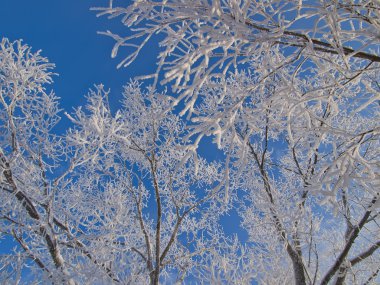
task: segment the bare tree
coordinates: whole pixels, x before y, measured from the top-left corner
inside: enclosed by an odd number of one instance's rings
[[[20,41],[11,43],[4,38],[0,45],[0,193],[0,237],[16,244],[14,249],[0,256],[0,279],[5,283],[24,281],[25,269],[32,268],[31,279],[58,284],[107,283],[131,284],[188,283],[265,284],[376,284],[379,280],[380,265],[379,188],[380,184],[379,61],[380,7],[378,1],[322,1],[177,0],[155,1],[140,0],[124,7],[115,0],[108,7],[96,9],[100,15],[118,17],[136,33],[126,37],[105,32],[117,41],[111,55],[116,56],[120,47],[132,48],[132,52],[119,66],[130,65],[146,44],[158,33],[162,38],[156,72],[143,78],[153,79],[153,84],[145,93],[136,81],[126,85],[119,110],[111,110],[108,100],[109,93],[101,84],[88,94],[88,104],[66,116],[73,126],[65,133],[57,136],[54,128],[61,118],[57,96],[46,91],[52,80],[52,64]],[[250,240],[246,243],[224,236],[219,217],[233,207],[238,211]],[[224,154],[225,162],[209,162],[196,151],[207,135]],[[159,85],[171,86],[174,94],[157,93]],[[183,102],[180,115],[188,114],[186,120],[172,109]]]
[[[60,119],[58,100],[53,93],[46,93],[46,84],[51,82],[53,65],[20,41],[12,43],[5,39],[1,42],[0,57],[1,125],[0,180],[2,203],[0,207],[1,217],[0,221],[1,237],[16,244],[12,252],[1,254],[0,273],[1,282],[39,281],[60,284],[91,284],[95,283],[142,284],[165,282],[173,283],[187,278],[197,267],[202,265],[206,252],[220,242],[221,234],[218,217],[224,212],[221,191],[223,174],[221,163],[210,163],[197,156],[184,160],[186,153],[183,148],[182,138],[187,132],[185,122],[167,110],[170,103],[163,94],[144,94],[137,83],[131,83],[125,87],[122,109],[112,113],[108,101],[108,92],[100,85],[89,93],[86,109],[77,109],[74,114],[66,114],[74,126],[65,134],[57,136],[53,128]],[[26,279],[24,270],[32,267],[32,274]]]
[[[52,82],[52,75],[51,70],[54,66],[38,53],[32,53],[29,47],[18,41],[12,44],[6,39],[2,39],[0,46],[0,91],[1,111],[0,115],[1,127],[0,167],[1,171],[0,181],[2,202],[1,209],[1,235],[10,236],[19,244],[19,249],[25,253],[16,258],[15,263],[9,262],[9,266],[24,264],[26,259],[32,259],[40,269],[42,273],[50,276],[54,270],[56,279],[64,282],[73,283],[69,277],[66,265],[63,259],[53,214],[54,192],[47,179],[47,171],[52,168],[59,157],[60,140],[51,135],[50,131],[59,120],[57,98],[53,93],[46,93],[44,85]],[[45,260],[37,253],[41,251],[46,253],[44,257],[51,261],[52,267],[47,267]],[[9,269],[5,269],[5,274],[9,273]],[[24,235],[26,228],[29,235]],[[5,260],[9,260],[8,256],[4,256]]]
[[[186,153],[183,148],[182,137],[187,133],[184,122],[177,116],[166,111],[170,103],[163,94],[144,95],[137,83],[132,83],[126,87],[124,94],[123,108],[112,115],[107,102],[107,93],[100,87],[89,95],[88,113],[79,110],[70,118],[76,127],[70,131],[67,140],[69,145],[74,148],[77,179],[70,179],[69,187],[73,201],[65,206],[70,213],[75,213],[78,218],[74,223],[77,231],[81,230],[93,249],[102,247],[98,257],[104,264],[108,264],[121,283],[144,283],[157,284],[161,282],[173,283],[185,279],[202,261],[202,256],[220,236],[217,219],[224,209],[220,207],[223,196],[219,193],[223,176],[222,165],[215,163],[209,163],[199,157],[184,161]]]
[[[155,74],[145,77],[154,79],[153,86],[170,83],[176,93],[172,106],[185,102],[181,113],[191,118],[189,150],[195,150],[204,136],[213,136],[218,147],[225,151],[229,177],[233,177],[235,190],[246,190],[240,211],[252,242],[252,258],[257,261],[257,280],[270,285],[286,281],[297,284],[342,284],[346,282],[360,284],[376,282],[379,271],[379,142],[379,58],[380,8],[378,1],[202,1],[143,1],[126,6],[112,0],[107,8],[98,8],[99,15],[122,16],[122,22],[136,32],[132,36],[124,37],[107,32],[116,42],[112,55],[116,56],[118,49],[123,46],[135,49],[119,66],[126,66],[133,62],[142,48],[157,33],[163,37]]]
[[[107,15],[111,18],[122,16],[122,23],[136,33],[126,37],[108,31],[102,34],[110,36],[116,41],[112,54],[114,58],[121,46],[131,49],[130,54],[118,66],[129,66],[135,59],[143,48],[155,34],[161,34],[164,38],[160,43],[161,50],[158,57],[158,68],[156,73],[146,77],[153,77],[156,85],[160,79],[159,74],[164,73],[163,85],[173,81],[172,88],[181,94],[173,104],[183,100],[187,102],[183,111],[192,113],[198,95],[198,91],[208,79],[225,79],[229,71],[241,67],[249,60],[258,60],[263,53],[267,54],[274,50],[285,57],[278,61],[267,61],[261,69],[255,66],[255,71],[261,74],[261,81],[265,81],[268,75],[277,70],[289,66],[297,66],[296,73],[301,72],[311,66],[325,66],[343,76],[345,81],[360,79],[361,71],[368,69],[380,61],[378,53],[379,13],[379,1],[295,1],[207,0],[185,1],[180,0],[158,1],[138,0],[129,5],[122,5],[122,1],[111,0],[108,7],[93,9],[99,11],[99,16]],[[353,59],[360,59],[360,64]]]

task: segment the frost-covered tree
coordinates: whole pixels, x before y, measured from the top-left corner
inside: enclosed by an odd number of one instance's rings
[[[217,219],[224,211],[224,194],[220,191],[225,174],[220,163],[211,163],[195,155],[188,159],[181,139],[187,134],[186,122],[168,110],[171,103],[165,95],[152,92],[143,92],[138,84],[133,82],[126,86],[121,109],[112,112],[108,103],[108,92],[101,85],[89,93],[86,109],[79,108],[72,114],[65,114],[73,125],[65,134],[57,135],[53,128],[58,122],[61,115],[58,105],[58,98],[45,90],[52,81],[52,65],[38,52],[34,54],[28,46],[19,41],[12,43],[3,38],[0,47],[0,119],[1,123],[0,168],[0,231],[2,240],[15,245],[7,252],[0,252],[0,283],[25,282],[64,284],[153,284],[164,283],[173,284],[187,279],[208,262],[210,249],[223,248],[224,241]]]
[[[231,160],[230,171],[236,181],[240,177],[239,189],[247,191],[239,211],[243,219],[243,226],[248,232],[252,243],[252,257],[261,283],[276,284],[286,280],[290,283],[303,284],[326,284],[331,280],[340,285],[344,282],[362,284],[377,275],[379,271],[379,175],[379,124],[377,103],[362,113],[353,112],[362,99],[348,88],[343,91],[346,98],[340,98],[340,91],[327,90],[325,94],[321,92],[319,99],[310,100],[306,105],[301,98],[294,98],[297,93],[292,94],[295,105],[286,106],[283,99],[289,96],[284,92],[281,99],[267,97],[268,91],[287,90],[288,80],[275,80],[275,85],[269,84],[261,93],[257,92],[254,100],[246,94],[247,87],[254,83],[254,79],[244,74],[238,74],[228,83],[227,92],[218,86],[204,87],[202,91],[210,96],[196,111],[213,112],[215,116],[223,110],[217,103],[220,95],[224,94],[226,102],[233,106],[246,95],[244,102],[234,115],[234,124],[224,134],[220,143]],[[330,98],[325,103],[323,95]]]
[[[66,115],[72,126],[65,134],[57,135],[54,129],[61,117],[57,97],[46,89],[52,81],[52,63],[20,42],[11,43],[5,39],[0,44],[0,228],[1,238],[15,247],[1,255],[0,278],[3,283],[23,281],[62,284],[104,283],[136,284],[183,283],[218,284],[329,284],[375,284],[379,282],[380,264],[379,190],[380,186],[379,62],[380,6],[378,1],[327,1],[173,0],[157,1],[137,0],[130,3],[114,0],[107,7],[98,9],[99,15],[121,16],[123,23],[133,29],[134,35],[126,37],[105,32],[117,41],[111,55],[115,56],[121,46],[133,49],[120,66],[130,65],[146,44],[157,36],[161,41],[156,73],[144,77],[153,79],[152,87],[145,92],[134,81],[125,87],[122,107],[113,111],[108,102],[109,92],[99,85],[89,93],[87,106]],[[232,207],[236,207],[250,239],[242,246],[239,239],[225,239],[218,217]],[[217,147],[224,152],[225,162],[209,162],[196,152],[204,136],[212,136]],[[159,84],[173,87],[171,96],[157,92]],[[184,119],[171,109],[179,104]]]
[[[100,15],[122,18],[123,24],[131,28],[133,35],[125,37],[105,32],[117,41],[111,55],[115,57],[120,47],[131,48],[131,53],[119,65],[126,66],[132,63],[144,46],[159,33],[160,47],[157,72],[144,78],[153,78],[153,86],[169,84],[176,93],[171,106],[183,103],[181,115],[187,114],[190,120],[188,150],[194,152],[204,136],[212,136],[217,146],[226,153],[227,178],[233,179],[233,192],[242,200],[239,211],[250,237],[252,263],[258,283],[333,284],[374,284],[379,281],[380,264],[379,193],[380,180],[379,141],[380,57],[379,50],[380,20],[380,5],[378,1],[295,1],[203,0],[187,1],[177,0],[153,1],[139,0],[127,5],[119,1],[109,1],[109,6],[97,9]]]
[[[254,70],[261,73],[260,83],[267,80],[268,76],[277,70],[290,66],[294,68],[295,74],[316,66],[336,72],[342,76],[337,82],[353,80],[357,82],[365,71],[375,68],[380,60],[378,53],[379,23],[379,1],[286,1],[278,0],[262,1],[240,0],[200,0],[190,1],[176,0],[154,1],[146,0],[124,1],[110,0],[108,7],[94,9],[101,15],[107,15],[111,18],[122,17],[122,23],[131,28],[133,34],[124,37],[108,31],[103,33],[115,39],[116,42],[111,56],[116,56],[121,46],[130,49],[130,53],[118,66],[129,66],[136,58],[142,49],[156,34],[160,34],[162,39],[160,43],[161,50],[158,56],[158,68],[156,73],[146,77],[153,77],[156,85],[160,79],[163,84],[172,82],[173,89],[181,94],[174,103],[185,100],[186,105],[183,111],[192,113],[199,92],[197,92],[208,79],[226,79],[230,70],[242,68],[249,58],[253,61],[258,60],[264,54],[274,52],[285,56],[279,60],[267,60],[260,70],[257,65]],[[165,79],[159,77],[162,72]]]
[[[192,271],[202,263],[202,257],[212,245],[219,243],[218,217],[224,210],[220,207],[223,196],[219,190],[224,173],[219,163],[209,163],[197,156],[187,161],[182,139],[187,131],[184,122],[177,116],[167,111],[170,103],[163,94],[148,93],[144,95],[136,83],[132,83],[125,88],[122,109],[112,115],[107,102],[107,93],[99,86],[96,92],[89,93],[88,113],[79,109],[70,118],[76,127],[69,132],[67,139],[68,148],[73,148],[73,155],[75,172],[68,178],[67,187],[71,201],[64,195],[62,199],[69,214],[78,217],[74,222],[75,228],[86,236],[85,243],[89,243],[103,264],[108,264],[114,279],[122,283],[143,284],[173,283],[185,279]]]
[[[7,39],[3,39],[0,44],[0,136],[0,157],[1,217],[0,231],[2,239],[10,236],[18,243],[21,254],[1,255],[1,274],[3,283],[8,282],[8,276],[20,278],[22,266],[27,265],[26,260],[31,260],[41,269],[41,273],[50,274],[56,269],[62,277],[67,276],[67,269],[62,256],[61,247],[58,243],[58,235],[55,229],[55,221],[64,226],[54,218],[55,185],[48,182],[46,173],[54,166],[60,155],[61,144],[60,139],[49,133],[59,120],[57,98],[53,93],[47,93],[43,86],[52,82],[51,70],[54,66],[38,53],[32,53],[29,47],[20,42],[10,43]],[[54,266],[49,268],[44,260],[47,256]],[[47,253],[41,258],[41,252]]]

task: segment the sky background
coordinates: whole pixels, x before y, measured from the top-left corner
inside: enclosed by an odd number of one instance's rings
[[[13,41],[21,39],[35,51],[42,50],[42,55],[48,58],[50,62],[55,63],[56,67],[55,72],[59,75],[54,78],[53,88],[57,96],[61,97],[61,107],[70,112],[73,107],[85,104],[85,95],[94,84],[103,83],[107,88],[111,88],[111,99],[115,106],[121,97],[122,86],[135,76],[150,72],[154,69],[156,53],[145,49],[144,56],[139,58],[133,67],[117,69],[117,64],[122,60],[123,52],[115,59],[111,59],[110,55],[114,40],[109,37],[97,34],[98,31],[110,30],[124,35],[128,34],[127,29],[120,23],[120,19],[109,20],[106,16],[96,18],[96,11],[90,11],[91,7],[107,6],[108,0],[9,0],[1,0],[0,11],[0,38],[6,37]]]
[[[21,39],[31,47],[33,51],[42,50],[42,56],[46,57],[57,66],[54,71],[58,75],[53,78],[54,82],[51,87],[61,99],[60,104],[61,108],[70,113],[73,109],[86,103],[85,94],[96,84],[102,84],[111,89],[110,99],[111,107],[115,111],[119,106],[119,101],[122,97],[123,86],[136,76],[153,73],[156,67],[157,47],[152,40],[134,63],[127,68],[116,69],[117,64],[125,57],[127,51],[121,48],[118,57],[111,60],[111,52],[114,42],[112,38],[97,34],[97,32],[109,30],[120,35],[128,35],[129,31],[120,22],[120,18],[109,20],[106,16],[96,17],[96,11],[91,11],[90,7],[103,7],[108,5],[108,0],[1,0],[0,9],[0,38],[7,37],[11,42]],[[243,241],[247,235],[239,227],[239,219],[235,211],[223,217],[222,223],[228,235],[237,233]],[[211,139],[205,139],[200,151],[209,156],[219,156],[214,152],[209,151]],[[63,131],[70,126],[67,118],[63,117],[59,125],[58,131]]]

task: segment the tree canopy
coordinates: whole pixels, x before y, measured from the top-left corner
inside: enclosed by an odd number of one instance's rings
[[[118,17],[135,34],[125,37],[108,31],[102,33],[116,40],[111,56],[116,57],[120,48],[130,49],[130,53],[118,66],[131,66],[144,47],[160,39],[156,73],[126,84],[119,108],[113,111],[107,98],[113,95],[101,84],[87,94],[88,105],[65,115],[73,125],[61,136],[53,130],[62,115],[55,95],[46,91],[52,80],[53,65],[19,41],[12,43],[3,38],[0,47],[0,187],[2,200],[0,226],[1,237],[13,239],[18,245],[13,252],[1,256],[0,279],[5,282],[21,280],[26,266],[32,269],[31,278],[53,283],[84,284],[90,283],[155,284],[376,284],[380,277],[380,214],[380,77],[380,4],[376,1],[327,1],[173,0],[157,1],[137,0],[129,4],[111,0],[107,7],[94,8],[99,16]],[[220,217],[234,210],[241,218],[241,228],[248,233],[248,241],[226,235]],[[208,150],[222,153],[219,159],[208,159],[198,149],[210,136],[214,143]]]

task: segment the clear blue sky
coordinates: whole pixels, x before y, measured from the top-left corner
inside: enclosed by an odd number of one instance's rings
[[[51,62],[56,64],[55,72],[60,75],[54,78],[53,88],[61,100],[61,107],[70,112],[73,107],[85,104],[84,94],[95,84],[103,83],[106,87],[111,88],[112,92],[111,100],[116,104],[121,96],[122,85],[126,83],[134,76],[150,72],[155,68],[155,54],[145,49],[144,56],[139,58],[135,65],[129,68],[116,69],[117,64],[121,61],[122,55],[116,59],[111,59],[110,54],[114,42],[111,38],[97,34],[97,31],[111,30],[123,34],[128,34],[127,30],[120,22],[120,18],[111,21],[104,17],[97,18],[95,11],[90,11],[90,7],[107,6],[109,0],[2,0],[0,6],[0,38],[6,37],[13,41],[21,38],[36,51],[42,49],[42,55],[48,58]]]

